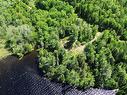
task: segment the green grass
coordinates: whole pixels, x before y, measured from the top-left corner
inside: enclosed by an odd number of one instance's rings
[[[10,52],[6,49],[4,48],[5,44],[5,41],[1,39],[0,40],[0,59],[9,55],[10,55]]]
[[[1,48],[0,49],[0,59],[9,55],[10,55],[9,51],[5,50],[7,49]]]

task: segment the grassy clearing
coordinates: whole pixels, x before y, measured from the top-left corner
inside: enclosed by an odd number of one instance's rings
[[[82,53],[83,52],[85,47],[89,44],[91,44],[95,41],[104,34],[100,32],[97,32],[95,36],[95,38],[88,42],[83,45],[80,45],[82,44],[75,46],[77,47],[72,47],[70,50],[66,49],[64,49],[68,52],[72,52],[76,54]],[[68,41],[69,37],[66,37],[60,40],[60,46],[64,48],[64,46]]]
[[[1,39],[0,40],[0,59],[9,55],[10,55],[10,52],[6,49],[4,48],[5,44],[5,41]]]
[[[5,50],[7,49],[1,48],[0,49],[0,59],[9,55],[10,55],[9,51]]]
[[[81,45],[75,48],[73,48],[69,51],[77,54],[78,54],[83,52],[85,47],[89,44],[93,43],[95,41],[100,37],[104,34],[103,33],[97,32],[97,34],[96,34],[94,39],[84,45]]]

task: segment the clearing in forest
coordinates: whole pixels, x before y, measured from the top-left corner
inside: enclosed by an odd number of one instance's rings
[[[85,47],[89,44],[93,43],[95,41],[104,34],[100,32],[97,32],[94,39],[88,42],[84,45],[81,45],[75,48],[75,47],[70,50],[70,52],[77,53],[82,53],[83,52]]]

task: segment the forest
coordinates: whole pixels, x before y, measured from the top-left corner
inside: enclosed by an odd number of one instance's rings
[[[95,88],[114,89],[119,89],[118,95],[127,95],[127,0],[0,0],[0,47],[9,50],[5,53],[10,53],[20,58],[34,50],[38,52],[39,67],[44,74],[46,78],[71,85],[76,87],[80,89],[86,89],[91,87]]]

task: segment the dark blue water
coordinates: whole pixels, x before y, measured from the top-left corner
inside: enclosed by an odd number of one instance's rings
[[[68,85],[52,82],[45,78],[42,73],[38,67],[38,63],[37,52],[33,51],[33,52],[27,55],[20,60],[17,58],[13,56],[8,56],[7,58],[0,60],[0,95],[115,95],[115,92],[110,90],[109,91],[107,90],[91,89],[84,91],[79,91],[76,89]]]

